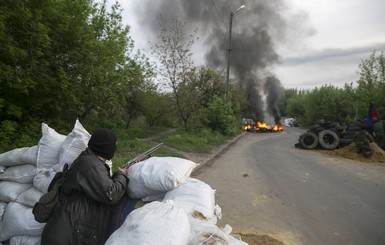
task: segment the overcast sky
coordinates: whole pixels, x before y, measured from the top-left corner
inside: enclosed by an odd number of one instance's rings
[[[291,28],[296,25],[301,26],[301,31],[288,31],[289,35],[293,35],[297,37],[278,44],[276,51],[280,58],[280,62],[276,63],[273,69],[277,77],[285,88],[299,88],[309,89],[326,84],[341,86],[348,82],[354,82],[358,79],[357,68],[361,60],[369,57],[373,50],[385,51],[385,0],[285,0],[285,8],[290,9],[290,14],[300,16],[300,18],[294,18],[294,22],[290,24]],[[142,50],[150,57],[148,41],[151,39],[150,32],[140,20],[152,13],[143,10],[144,0],[132,0],[128,1],[118,0],[123,8],[123,22],[131,27],[131,36],[135,42],[135,47]],[[243,0],[246,7],[234,17],[233,30],[236,32],[238,23],[237,18],[247,18],[251,16],[247,8],[248,2],[257,0]],[[196,63],[204,62],[202,58],[206,51],[203,44],[198,46],[194,49]],[[212,7],[220,4],[220,0],[207,0],[207,4]],[[221,16],[223,23],[227,24],[229,20],[229,16]],[[193,0],[182,0],[192,3]],[[149,16],[149,21],[153,20],[153,17]],[[215,9],[210,12],[215,13]]]

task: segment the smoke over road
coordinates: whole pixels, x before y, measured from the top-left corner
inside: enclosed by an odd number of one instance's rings
[[[279,62],[279,56],[277,52],[277,46],[287,43],[292,43],[297,37],[290,32],[294,29],[299,30],[307,16],[302,14],[290,12],[286,0],[235,0],[231,1],[225,0],[160,0],[156,1],[142,0],[137,4],[139,20],[145,31],[149,31],[155,39],[159,32],[159,26],[160,16],[167,18],[177,17],[187,22],[187,34],[191,30],[198,28],[198,35],[203,41],[200,48],[205,50],[205,60],[207,65],[224,71],[227,64],[229,19],[230,13],[235,11],[241,5],[247,6],[242,11],[234,14],[231,47],[231,74],[230,78],[232,83],[237,83],[247,94],[249,115],[243,115],[263,121],[263,103],[262,96],[266,96],[268,110],[278,123],[280,116],[276,103],[283,90],[280,80],[274,76],[272,70],[273,66]]]

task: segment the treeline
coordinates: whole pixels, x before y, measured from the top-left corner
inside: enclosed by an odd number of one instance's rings
[[[106,127],[122,129],[139,126],[146,127],[158,126],[179,127],[187,131],[209,128],[224,135],[233,135],[239,127],[240,119],[256,113],[246,108],[255,108],[246,101],[248,91],[241,91],[240,87],[230,82],[227,104],[224,103],[225,85],[225,77],[210,67],[198,67],[193,64],[191,48],[197,38],[196,33],[191,34],[185,33],[185,23],[175,18],[168,23],[161,19],[159,31],[159,42],[152,45],[152,53],[157,60],[157,65],[152,64],[143,54],[135,50],[129,27],[122,24],[122,10],[118,3],[108,7],[106,1],[80,0],[49,0],[45,1],[33,0],[18,1],[4,0],[0,9],[0,151],[34,144],[41,137],[40,126],[43,121],[62,133],[68,133],[77,118],[90,131],[97,127]],[[346,84],[344,88],[339,88],[329,85],[309,91],[294,89],[287,90],[280,102],[281,114],[297,118],[302,125],[310,125],[317,119],[348,122],[357,117],[364,118],[367,112],[370,100],[374,102],[380,113],[385,113],[384,102],[384,56],[374,54],[359,65],[360,78],[358,85]]]
[[[360,77],[356,84],[346,84],[341,88],[331,85],[326,85],[312,90],[308,90],[289,89],[285,91],[285,95],[280,102],[280,108],[283,115],[297,119],[302,126],[309,126],[314,124],[316,120],[323,119],[330,121],[342,122],[348,124],[352,123],[355,118],[364,120],[368,113],[370,102],[373,102],[382,119],[385,120],[385,58],[383,52],[377,54],[375,51],[366,59],[361,61],[358,67]]]
[[[207,67],[196,67],[187,62],[187,66],[179,66],[190,59],[189,43],[180,38],[180,50],[167,50],[171,46],[166,40],[176,33],[167,33],[163,28],[161,34],[164,38],[163,46],[153,47],[159,50],[166,49],[167,53],[185,52],[173,69],[175,77],[160,73],[167,68],[167,64],[161,68],[154,68],[145,56],[135,50],[133,41],[129,35],[130,28],[122,24],[122,10],[118,3],[109,8],[106,1],[78,0],[53,0],[41,1],[37,0],[15,1],[7,0],[2,2],[0,13],[0,148],[4,150],[28,145],[40,138],[40,123],[45,122],[60,132],[69,133],[77,117],[89,130],[98,127],[127,128],[138,124],[143,125],[182,126],[186,130],[202,127],[207,127],[225,134],[233,134],[243,105],[241,93],[231,87],[232,100],[226,107],[223,102],[224,86],[223,80],[217,72]],[[165,83],[154,82],[160,75]],[[169,89],[163,89],[162,84],[167,84]]]

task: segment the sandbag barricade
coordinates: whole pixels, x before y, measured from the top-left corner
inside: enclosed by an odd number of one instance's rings
[[[230,235],[232,227],[219,228],[216,224],[222,215],[220,207],[215,202],[215,190],[202,181],[190,177],[191,173],[198,164],[192,161],[176,157],[152,157],[132,166],[128,174],[129,181],[127,193],[131,198],[141,199],[147,203],[129,213],[121,226],[112,233],[106,244],[148,244],[203,245],[208,244],[231,245],[248,245]],[[10,244],[40,244],[40,238],[44,225],[35,221],[32,212],[32,207],[47,190],[49,184],[56,173],[61,170],[65,163],[71,165],[73,161],[87,146],[90,135],[84,127],[77,120],[71,133],[66,136],[59,133],[42,122],[42,137],[36,146],[20,148],[0,154],[0,244],[5,241]]]
[[[55,174],[62,169],[64,163],[71,164],[80,153],[85,150],[91,135],[87,131],[77,119],[73,129],[68,135],[63,135],[57,132],[45,123],[41,123],[41,128],[42,136],[36,146],[19,148],[0,154],[0,244],[5,241],[10,244],[40,244],[40,238],[44,225],[36,222],[32,213],[32,208],[42,195],[47,192],[48,186]]]

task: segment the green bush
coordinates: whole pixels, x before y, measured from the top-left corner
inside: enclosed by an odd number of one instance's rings
[[[222,98],[215,96],[212,101],[208,105],[208,106],[204,111],[205,116],[204,120],[207,127],[224,135],[235,135],[235,129],[237,128],[237,124],[236,119],[232,110],[232,107],[230,103],[226,106]]]

